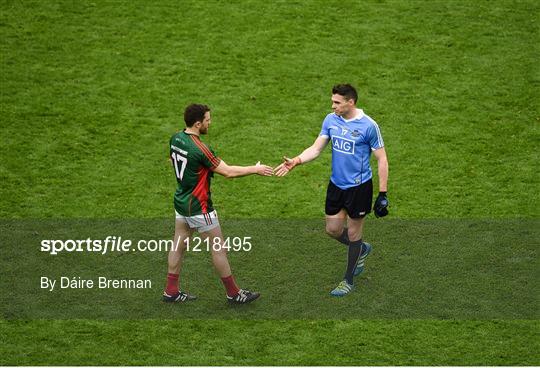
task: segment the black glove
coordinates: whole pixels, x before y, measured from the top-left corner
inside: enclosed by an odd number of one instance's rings
[[[383,217],[387,215],[388,215],[388,211],[387,206],[388,208],[389,203],[386,192],[379,192],[379,193],[375,202],[373,209],[376,217]]]

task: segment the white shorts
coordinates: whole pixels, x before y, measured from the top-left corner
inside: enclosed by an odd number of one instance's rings
[[[190,229],[194,229],[200,233],[209,231],[220,225],[217,214],[215,210],[209,213],[192,216],[187,217],[180,214],[175,210],[176,220],[189,224]]]

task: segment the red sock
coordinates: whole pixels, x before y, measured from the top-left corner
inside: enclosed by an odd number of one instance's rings
[[[227,277],[222,277],[221,279],[226,289],[227,295],[231,297],[237,295],[240,289],[238,287],[232,275],[231,275]]]
[[[165,292],[169,295],[175,295],[179,293],[179,274],[168,273],[167,276],[167,284]]]

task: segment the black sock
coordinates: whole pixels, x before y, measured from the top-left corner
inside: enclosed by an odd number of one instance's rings
[[[343,244],[348,246],[349,245],[348,230],[346,227],[343,230],[343,231],[339,238],[336,239]]]
[[[356,267],[357,262],[362,249],[362,245],[363,243],[361,239],[359,240],[350,242],[349,244],[347,263],[347,269],[344,277],[348,284],[353,285],[354,271]]]

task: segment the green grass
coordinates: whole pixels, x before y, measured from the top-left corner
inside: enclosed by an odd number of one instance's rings
[[[408,320],[384,322],[371,320],[337,321],[307,321],[303,320],[281,321],[237,321],[233,323],[218,320],[128,321],[107,322],[83,320],[61,321],[22,321],[0,323],[2,330],[1,338],[4,353],[0,359],[0,364],[87,365],[116,365],[120,362],[126,365],[336,365],[340,366],[359,365],[433,365],[435,356],[437,364],[449,366],[476,365],[533,365],[539,361],[538,321],[460,321]],[[29,342],[28,335],[34,338]],[[228,343],[223,343],[224,336]]]
[[[2,309],[0,362],[4,364],[70,364],[367,365],[539,365],[538,346],[538,229],[539,57],[539,4],[534,1],[378,1],[345,3],[340,1],[136,2],[0,1],[0,181],[0,217],[2,221]],[[330,88],[337,82],[351,82],[359,88],[361,107],[380,124],[390,159],[390,219],[368,222],[365,236],[377,246],[364,280],[355,296],[340,303],[321,296],[342,274],[343,250],[324,236],[322,225],[324,199],[329,172],[330,152],[285,178],[214,179],[214,201],[222,219],[256,219],[243,232],[268,219],[269,225],[257,225],[260,244],[282,244],[279,249],[260,246],[251,253],[230,255],[238,278],[264,288],[267,296],[241,317],[219,305],[218,299],[202,300],[184,315],[182,307],[162,320],[86,320],[74,311],[72,321],[39,320],[17,290],[40,271],[61,272],[71,258],[36,255],[37,243],[50,221],[64,226],[48,228],[57,238],[73,236],[70,218],[103,228],[102,220],[163,218],[172,214],[173,175],[167,159],[167,139],[182,126],[182,108],[191,101],[208,103],[213,109],[213,124],[206,140],[228,164],[250,164],[259,160],[275,166],[283,154],[294,155],[313,142],[329,109]],[[114,273],[146,271],[159,283],[165,271],[165,255],[131,256],[135,268],[129,268],[120,257],[81,257],[79,273],[106,266]],[[190,256],[187,281],[211,298],[223,292],[204,254]],[[304,276],[309,287],[303,296],[311,303],[286,303],[272,295],[278,287],[299,290]],[[160,291],[154,289],[133,303],[153,303]],[[86,308],[99,313],[100,297],[95,296]],[[268,306],[285,305],[281,320]],[[204,306],[209,307],[217,320],[199,315]],[[349,319],[340,311],[357,306]],[[407,265],[426,268],[418,275]],[[322,316],[309,315],[311,304]],[[433,297],[422,310],[422,297]],[[48,307],[51,298],[39,293]],[[340,315],[327,317],[334,307]],[[283,229],[276,229],[277,221],[284,221]],[[164,224],[157,234],[168,234]],[[363,306],[370,317],[360,316]],[[345,352],[342,344],[356,347]],[[461,260],[454,270],[451,260]]]
[[[207,140],[228,163],[248,164],[261,160],[275,166],[283,154],[296,155],[316,138],[324,115],[330,111],[330,88],[338,81],[349,81],[359,86],[361,107],[380,124],[385,139],[391,167],[390,192],[394,216],[411,218],[442,217],[536,217],[529,204],[538,202],[536,169],[538,136],[538,7],[537,2],[479,2],[460,1],[359,3],[347,8],[339,2],[242,2],[234,5],[222,2],[146,5],[142,2],[89,3],[85,2],[2,2],[2,167],[1,217],[160,217],[169,211],[172,183],[165,142],[182,124],[181,116],[184,106],[191,101],[207,102],[214,109],[214,124]],[[215,195],[223,216],[251,217],[254,210],[262,217],[320,217],[328,169],[328,151],[320,160],[285,180],[250,178],[240,181],[216,180]],[[251,198],[268,198],[259,207],[234,194],[248,186]],[[344,13],[350,20],[335,26]],[[421,196],[411,187],[431,191]],[[530,201],[520,200],[516,193],[529,196]]]

